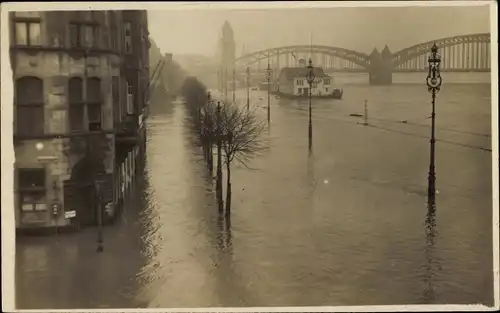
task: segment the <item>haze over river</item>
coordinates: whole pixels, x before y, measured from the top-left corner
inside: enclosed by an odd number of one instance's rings
[[[219,227],[212,185],[198,148],[193,146],[184,118],[185,110],[182,104],[155,103],[148,121],[147,161],[144,180],[138,183],[140,190],[118,222],[104,230],[105,253],[96,254],[96,229],[90,228],[74,235],[17,238],[16,252],[17,306],[24,309],[151,307],[369,305],[434,303],[493,304],[492,223],[491,97],[491,85],[474,74],[445,74],[442,88],[436,99],[437,121],[436,166],[438,195],[435,216],[427,216],[426,193],[428,175],[431,96],[424,83],[426,74],[419,73],[414,84],[397,83],[390,86],[371,86],[340,77],[344,90],[343,100],[313,100],[313,153],[309,157],[307,149],[308,102],[271,98],[270,149],[250,163],[253,171],[240,166],[233,171],[233,214],[231,232]],[[251,100],[264,120],[266,115],[267,92],[252,91]],[[359,125],[364,119],[349,114],[363,114],[364,100],[368,100],[369,126]],[[239,90],[238,97],[245,101],[246,90]],[[476,83],[453,84],[462,80]]]

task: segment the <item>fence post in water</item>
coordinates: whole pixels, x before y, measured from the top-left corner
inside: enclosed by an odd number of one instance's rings
[[[362,125],[368,125],[368,113],[367,100],[365,100],[364,105],[364,124]]]

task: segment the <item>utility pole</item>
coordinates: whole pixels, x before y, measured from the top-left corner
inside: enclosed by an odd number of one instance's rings
[[[235,102],[235,91],[236,87],[235,76],[235,69],[233,66],[233,85],[232,83],[233,87],[232,85],[233,89],[232,93],[233,101],[233,105]]]
[[[367,100],[365,100],[364,103],[364,123],[363,125],[367,126],[368,124],[368,115]]]
[[[268,60],[268,66],[266,71],[267,83],[267,98],[268,102],[267,109],[267,114],[268,124],[270,124],[270,100],[271,84],[271,80],[272,70],[270,66],[269,59]]]
[[[227,82],[228,72],[227,74],[228,70],[226,66],[225,70],[224,87],[225,98],[225,102],[227,102],[227,97],[228,89]]]
[[[223,198],[222,187],[222,141],[221,143],[222,138],[221,119],[221,111],[220,100],[217,104],[216,114],[217,134],[217,166],[216,189],[216,195],[218,203],[219,214],[223,214],[223,201],[222,196]]]
[[[250,100],[249,95],[250,91],[249,86],[250,68],[248,66],[246,70],[247,77],[246,81],[247,85],[247,111],[249,111]]]

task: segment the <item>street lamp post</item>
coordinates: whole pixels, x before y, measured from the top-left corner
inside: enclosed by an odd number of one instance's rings
[[[208,131],[208,138],[207,136],[208,144],[208,166],[210,174],[210,176],[212,176],[213,170],[213,155],[212,146],[213,148],[212,137],[213,133],[212,126],[211,101],[212,103],[210,91],[208,94],[208,96],[206,110],[206,123]]]
[[[246,76],[247,92],[247,111],[249,110],[250,100],[249,96],[250,92],[249,84],[250,72],[250,67],[247,67],[246,70],[246,74],[247,78]]]
[[[268,94],[267,92],[268,100],[267,115],[268,123],[270,123],[270,91],[271,87],[270,80],[271,82],[272,69],[270,68],[270,64],[268,61],[268,66],[266,70],[267,84]]]
[[[435,103],[436,94],[440,91],[442,80],[440,73],[440,67],[441,57],[438,52],[438,48],[435,43],[431,49],[431,53],[428,59],[429,69],[426,81],[428,87],[428,91],[432,94],[432,104],[431,127],[430,152],[430,162],[428,180],[428,197],[429,203],[434,203],[435,199],[436,191],[435,183],[436,179],[435,168]]]
[[[56,234],[58,237],[59,233],[59,227],[58,220],[61,213],[61,206],[59,202],[59,187],[56,180],[55,182],[54,180],[53,187],[54,193],[52,207],[52,214],[54,219]]]
[[[98,227],[97,248],[97,252],[103,252],[104,248],[103,247],[103,231],[102,226],[103,228],[102,221],[102,182],[100,181],[96,181],[95,184],[95,188],[97,200],[97,217]]]
[[[314,70],[311,59],[309,59],[309,65],[308,67],[309,71],[306,77],[307,81],[309,85],[309,125],[308,130],[309,146],[309,150],[313,149],[312,148],[312,107],[311,103],[312,93],[312,85],[315,79]]]

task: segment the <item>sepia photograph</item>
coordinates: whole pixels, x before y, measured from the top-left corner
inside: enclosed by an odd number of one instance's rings
[[[498,68],[497,3],[493,1],[347,1],[221,2],[152,2],[2,3],[2,121],[2,310],[101,310],[114,309],[180,311],[349,311],[404,310],[498,310]]]

